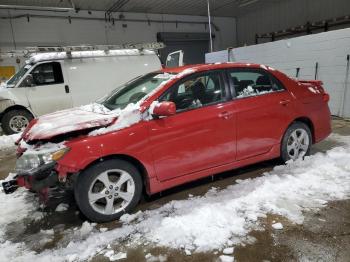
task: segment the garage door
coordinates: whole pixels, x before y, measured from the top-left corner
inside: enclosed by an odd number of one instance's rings
[[[165,48],[160,50],[161,60],[164,65],[166,58],[169,53],[179,50],[184,50],[184,64],[196,64],[205,62],[205,55],[208,51],[209,45],[209,35],[206,33],[181,33],[163,32],[157,34],[157,40],[164,43],[166,46]]]

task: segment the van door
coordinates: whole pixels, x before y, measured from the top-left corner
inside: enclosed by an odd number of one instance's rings
[[[181,50],[173,52],[169,54],[168,55],[166,61],[166,67],[169,68],[178,67],[183,66],[183,60],[184,52]]]
[[[44,62],[36,65],[30,72],[32,76],[33,82],[32,86],[25,86],[26,90],[26,94],[31,108],[35,115],[39,116],[56,111],[72,107],[72,100],[69,87],[67,82],[65,82],[64,76],[61,63],[57,61],[52,62]]]

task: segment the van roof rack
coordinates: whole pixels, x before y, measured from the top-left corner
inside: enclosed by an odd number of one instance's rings
[[[27,47],[23,50],[17,50],[6,52],[0,53],[0,56],[6,57],[20,56],[18,55],[27,56],[31,54],[37,53],[60,52],[66,52],[68,54],[74,51],[103,51],[107,52],[111,50],[135,49],[141,50],[141,51],[146,49],[151,50],[156,50],[161,49],[165,47],[164,43],[160,42],[155,42],[151,43],[130,44],[110,45],[88,45],[66,46],[45,46]]]

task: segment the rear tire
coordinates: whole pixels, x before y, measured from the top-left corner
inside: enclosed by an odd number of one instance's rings
[[[33,117],[31,113],[25,110],[19,109],[15,109],[17,110],[11,110],[7,112],[3,115],[1,123],[2,125],[1,127],[6,135],[9,135],[17,133],[23,132],[24,130],[29,124]]]
[[[82,213],[90,220],[96,222],[108,222],[118,219],[124,214],[133,210],[140,200],[142,192],[142,181],[141,176],[137,168],[128,162],[123,160],[106,160],[106,161],[98,163],[88,168],[81,173],[79,175],[75,183],[74,193],[77,204]]]
[[[311,147],[312,142],[312,138],[310,128],[305,124],[301,122],[295,122],[289,126],[283,137],[281,147],[281,159],[285,162],[291,159],[295,160],[299,158],[303,158],[304,156],[309,155]]]

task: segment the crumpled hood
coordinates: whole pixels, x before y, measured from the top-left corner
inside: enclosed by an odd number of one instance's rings
[[[118,115],[114,114],[109,114],[105,112],[89,110],[85,107],[69,109],[42,116],[37,119],[33,120],[24,132],[22,136],[23,140],[27,142],[33,140],[46,140],[59,135],[81,130],[94,128],[97,127],[104,127],[109,125],[117,119]]]

